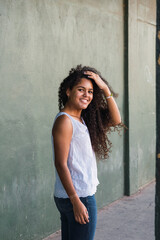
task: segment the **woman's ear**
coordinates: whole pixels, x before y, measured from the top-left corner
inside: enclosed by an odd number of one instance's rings
[[[69,87],[66,91],[66,95],[68,96],[69,99],[70,94],[70,90]]]

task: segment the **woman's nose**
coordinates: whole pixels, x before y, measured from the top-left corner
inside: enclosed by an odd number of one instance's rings
[[[82,95],[87,96],[87,91],[84,91],[84,94]]]

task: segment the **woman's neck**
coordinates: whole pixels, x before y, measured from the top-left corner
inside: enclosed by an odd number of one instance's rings
[[[81,114],[82,110],[78,110],[73,108],[65,107],[60,111],[63,111],[74,117],[76,117],[80,119],[81,119]]]
[[[81,114],[82,110],[78,111],[79,110],[70,109],[66,107],[64,107],[61,111],[68,113],[69,115],[83,124],[83,119],[82,121]]]

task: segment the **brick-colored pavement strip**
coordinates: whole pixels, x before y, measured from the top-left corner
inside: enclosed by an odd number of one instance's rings
[[[97,227],[96,231],[95,240],[155,240],[154,234],[155,198],[155,182],[152,182],[137,193],[129,197],[125,197],[103,208],[98,211],[98,216]],[[58,232],[53,234],[44,240],[61,240],[60,232]]]

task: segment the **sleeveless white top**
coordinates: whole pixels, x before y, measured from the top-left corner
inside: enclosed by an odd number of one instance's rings
[[[95,154],[92,148],[89,132],[84,120],[83,119],[83,124],[77,120],[73,118],[68,114],[64,112],[59,112],[55,118],[54,122],[60,116],[65,114],[69,117],[72,123],[73,129],[72,139],[71,140],[67,163],[71,176],[73,184],[77,193],[79,197],[84,197],[91,196],[96,193],[97,187],[99,183],[97,176],[97,167]],[[56,170],[55,169],[56,177],[54,195],[55,197],[62,198],[68,198],[68,196],[62,184],[58,174]],[[54,146],[53,142],[54,142],[53,136],[52,135],[53,157],[54,160]]]

